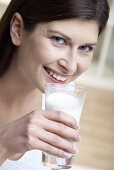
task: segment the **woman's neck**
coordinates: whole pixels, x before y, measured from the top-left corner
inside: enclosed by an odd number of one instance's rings
[[[37,109],[41,109],[41,107],[42,93],[35,87],[34,87],[26,81],[25,80],[21,78],[20,74],[18,72],[11,69],[1,78],[0,79],[0,100],[6,108],[8,108],[12,114],[20,114],[17,116],[20,116],[30,112]],[[1,103],[0,105],[1,107]]]

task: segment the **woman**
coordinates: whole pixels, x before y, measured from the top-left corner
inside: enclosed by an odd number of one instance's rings
[[[33,166],[35,160],[40,160],[40,150],[61,157],[68,157],[70,153],[77,153],[77,148],[67,141],[71,140],[78,142],[79,140],[78,126],[75,120],[66,114],[61,112],[52,112],[42,111],[41,106],[42,93],[44,93],[45,84],[50,82],[53,83],[68,83],[74,80],[88,68],[92,60],[94,50],[98,41],[98,37],[105,27],[109,16],[109,8],[107,0],[82,0],[84,1],[76,0],[31,0],[32,1],[24,0],[12,0],[9,5],[0,22],[0,159],[1,169],[19,169],[24,168],[29,170],[29,168],[34,170],[39,169],[44,169],[40,163]],[[8,159],[19,159],[23,154],[23,157],[17,161],[5,160]]]

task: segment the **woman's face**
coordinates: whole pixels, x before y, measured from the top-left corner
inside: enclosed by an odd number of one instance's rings
[[[23,37],[18,49],[18,66],[20,73],[23,75],[39,89],[44,93],[44,88],[46,83],[68,83],[74,80],[80,75],[88,68],[91,63],[94,49],[95,49],[98,37],[98,31],[99,31],[97,23],[95,21],[87,22],[82,21],[74,19],[69,19],[71,20],[57,21],[52,22],[39,24],[32,33],[26,32]]]

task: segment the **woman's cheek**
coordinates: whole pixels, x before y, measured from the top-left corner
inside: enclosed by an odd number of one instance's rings
[[[39,53],[38,51],[40,61],[42,61],[42,63],[47,63],[47,64],[58,60],[63,57],[64,53],[60,50],[56,48],[52,47],[47,47],[45,48],[42,50],[43,49],[39,49]]]
[[[90,59],[84,60],[81,62],[80,63],[78,67],[78,71],[79,75],[86,71],[89,67],[91,65],[92,59],[93,58],[88,58]]]

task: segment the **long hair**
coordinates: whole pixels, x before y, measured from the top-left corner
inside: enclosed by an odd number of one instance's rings
[[[13,16],[15,12],[19,12],[23,19],[24,25],[25,30],[30,32],[33,31],[36,26],[39,22],[45,22],[61,20],[74,18],[86,21],[90,21],[93,20],[97,22],[99,26],[99,34],[102,32],[106,25],[109,15],[109,5],[107,1],[108,0],[55,0],[11,0],[11,1],[6,10],[0,21],[0,77],[6,72],[10,64],[12,59],[13,53],[16,47],[13,44],[11,40],[10,33],[10,23]]]

